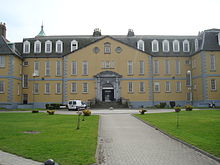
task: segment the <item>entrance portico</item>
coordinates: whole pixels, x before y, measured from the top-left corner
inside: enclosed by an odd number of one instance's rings
[[[122,76],[115,72],[109,71],[103,71],[94,76],[96,79],[96,99],[99,101],[106,101],[104,102],[116,101],[120,99],[120,79]]]

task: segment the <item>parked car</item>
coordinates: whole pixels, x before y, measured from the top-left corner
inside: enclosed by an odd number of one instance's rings
[[[68,110],[77,110],[86,109],[87,107],[87,105],[83,102],[80,100],[69,100],[67,106]]]

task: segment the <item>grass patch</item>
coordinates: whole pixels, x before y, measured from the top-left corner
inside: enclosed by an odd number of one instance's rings
[[[174,136],[180,139],[212,154],[218,157],[220,157],[220,111],[214,110],[201,110],[199,111],[183,111],[179,112],[179,128],[176,127],[176,112],[170,113],[151,114],[139,115],[134,115],[140,118],[162,130],[173,136]]]
[[[0,113],[0,148],[1,150],[16,154],[28,158],[42,162],[50,158],[62,165],[71,165],[75,164],[82,165],[86,165],[95,162],[95,155],[97,142],[98,126],[98,116],[93,116],[85,117],[85,121],[81,121],[80,129],[76,131],[77,116],[71,115],[50,115],[43,113]]]

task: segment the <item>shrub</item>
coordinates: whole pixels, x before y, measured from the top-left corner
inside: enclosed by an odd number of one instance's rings
[[[145,109],[141,109],[143,110],[139,110],[140,114],[142,114],[142,115],[146,112],[148,111]]]
[[[165,108],[167,104],[165,103],[167,102],[160,102],[160,108]]]
[[[49,109],[50,104],[45,104],[46,109]]]
[[[32,113],[38,113],[40,111],[36,110],[32,110]]]
[[[185,105],[186,112],[187,111],[192,111],[193,108],[192,105]]]
[[[86,116],[90,116],[91,115],[91,111],[87,109],[86,109],[82,111],[85,117]]]
[[[176,104],[175,101],[170,101],[170,107],[173,108],[174,108]]]
[[[56,110],[47,110],[47,113],[50,115],[54,115],[55,111]]]
[[[160,108],[160,104],[158,104],[154,106],[157,108]]]
[[[180,112],[181,111],[181,107],[174,107],[175,111],[176,112]]]

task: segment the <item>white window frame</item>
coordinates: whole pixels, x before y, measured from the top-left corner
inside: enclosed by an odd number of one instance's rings
[[[174,40],[173,43],[173,52],[179,52],[180,50],[179,41],[178,40]],[[176,48],[177,46],[177,50]]]
[[[144,75],[145,74],[144,70],[145,72],[145,65],[143,60],[142,60],[140,61],[139,62],[140,67],[139,70],[140,68],[139,73],[140,75]]]
[[[160,92],[160,83],[158,82],[154,82],[154,92]]]
[[[34,83],[33,86],[33,94],[39,94],[39,83]]]
[[[71,52],[77,50],[78,48],[78,41],[74,40],[72,41],[71,42]]]
[[[133,93],[133,82],[128,82],[128,93]]]
[[[28,75],[26,74],[24,74],[22,78],[22,87],[24,88],[28,88]]]
[[[83,61],[82,64],[82,75],[88,75],[88,62],[87,61]]]
[[[154,60],[153,63],[153,73],[155,74],[159,74],[159,60]]]
[[[51,53],[52,51],[52,42],[49,40],[48,39],[45,43],[45,53]],[[47,47],[48,48],[50,49],[48,51]],[[48,45],[49,45],[50,46],[48,46]]]
[[[56,94],[61,94],[61,83],[56,83]]]
[[[165,84],[165,92],[171,92],[171,85],[170,81],[166,81]]]
[[[56,41],[56,53],[62,53],[63,51],[63,42],[61,40],[57,40],[59,41]],[[60,46],[60,51],[59,48],[59,44]]]
[[[41,42],[38,40],[34,42],[34,53],[41,53]]]
[[[82,93],[88,93],[88,83],[82,83]]]
[[[179,75],[181,74],[181,64],[180,60],[176,60],[176,74]]]
[[[139,92],[141,93],[145,92],[145,83],[144,82],[140,82],[139,85]]]
[[[170,60],[165,60],[165,74],[170,74]]]
[[[26,41],[23,42],[23,53],[26,54],[30,53],[30,42],[26,40]]]
[[[153,40],[152,43],[152,52],[158,52],[159,50],[159,42],[157,40]]]
[[[144,51],[145,49],[144,41],[143,40],[139,40],[137,43],[137,49]]]
[[[191,83],[192,79],[192,76],[191,71],[188,70],[186,74],[186,86],[190,87],[192,85],[192,81]]]
[[[50,94],[50,83],[46,83],[45,86],[45,94]]]
[[[176,84],[176,92],[181,92],[181,81],[177,81]]]
[[[50,76],[50,61],[45,61],[45,76]]]
[[[197,37],[194,42],[195,42],[195,51],[198,51],[199,49],[199,43]]]
[[[56,76],[61,76],[61,61],[56,61]]]
[[[0,56],[0,67],[5,67],[5,56]]]
[[[128,61],[127,65],[128,69],[128,75],[133,75],[133,61]]]
[[[170,50],[169,45],[169,41],[167,40],[163,40],[162,44],[163,46],[163,52],[169,52]],[[167,46],[167,50],[166,48]]]
[[[216,79],[211,79],[210,81],[210,85],[211,91],[216,91],[217,89]]]
[[[39,76],[40,62],[38,61],[34,61],[34,74],[33,72],[34,75],[32,76]]]
[[[189,42],[188,40],[184,40],[183,43],[183,52],[189,52],[190,51],[190,47]],[[187,46],[186,47],[186,45],[187,45]]]
[[[215,71],[216,69],[216,60],[215,55],[210,55],[210,71]]]
[[[73,75],[77,75],[77,61],[72,61],[71,70],[71,74]]]
[[[111,44],[109,42],[105,42],[107,43],[104,43],[104,54],[111,54]]]
[[[77,83],[76,82],[72,82],[71,85],[71,93],[77,93]]]
[[[5,89],[4,85],[5,87],[4,82],[4,81],[0,80],[0,93],[4,93]]]

